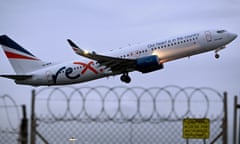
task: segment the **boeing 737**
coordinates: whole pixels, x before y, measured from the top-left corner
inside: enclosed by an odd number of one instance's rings
[[[20,84],[36,86],[64,85],[84,82],[110,76],[122,74],[120,78],[122,82],[130,83],[131,79],[128,74],[134,71],[138,71],[143,73],[147,73],[162,69],[164,64],[164,63],[178,59],[210,51],[215,51],[215,57],[219,58],[218,51],[224,48],[237,37],[237,34],[231,33],[224,30],[207,30],[205,31],[197,32],[173,37],[166,39],[139,44],[134,45],[112,51],[105,54],[100,54],[94,51],[90,52],[79,47],[75,43],[69,39],[67,40],[74,52],[80,56],[87,58],[85,59],[60,63],[44,62],[15,42],[6,35],[0,36],[0,43],[4,51],[16,74],[2,74],[0,76],[14,80],[16,84]]]

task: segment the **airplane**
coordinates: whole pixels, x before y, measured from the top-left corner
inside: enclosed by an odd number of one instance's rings
[[[138,71],[143,73],[147,73],[162,69],[164,68],[164,63],[178,59],[210,51],[215,51],[215,57],[219,58],[218,52],[226,47],[226,45],[233,41],[237,36],[237,34],[231,33],[225,30],[206,30],[204,31],[196,32],[173,37],[166,39],[137,44],[111,51],[105,54],[101,54],[94,51],[90,52],[81,48],[75,44],[72,40],[68,39],[67,40],[74,52],[80,56],[85,57],[85,59],[60,63],[44,62],[18,44],[6,35],[0,35],[0,43],[4,51],[16,74],[2,74],[0,76],[14,80],[16,84],[19,84],[35,86],[43,86],[62,85],[79,83],[110,76],[121,75],[120,80],[126,83],[130,83],[131,79],[128,74],[134,71]]]

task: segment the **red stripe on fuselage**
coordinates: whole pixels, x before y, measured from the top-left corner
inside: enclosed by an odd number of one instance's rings
[[[21,59],[34,60],[39,60],[37,58],[31,57],[26,56],[14,53],[6,51],[5,52],[6,56],[9,58],[17,59]]]

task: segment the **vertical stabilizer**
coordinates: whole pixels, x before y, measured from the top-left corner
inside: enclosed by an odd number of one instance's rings
[[[24,74],[29,72],[34,71],[43,67],[44,62],[39,59],[36,57],[31,53],[22,47],[11,39],[6,35],[2,35],[1,37],[0,35],[0,44],[1,44],[4,51],[15,72],[18,74]]]

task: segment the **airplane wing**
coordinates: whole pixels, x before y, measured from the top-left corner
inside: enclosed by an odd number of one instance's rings
[[[109,67],[111,68],[112,72],[117,74],[118,73],[128,72],[132,71],[136,69],[136,60],[134,59],[125,59],[114,57],[107,56],[98,54],[97,53],[93,51],[94,52],[89,52],[80,48],[74,43],[69,39],[67,40],[70,45],[75,52],[75,53],[79,55],[96,61],[100,64],[104,66]]]

